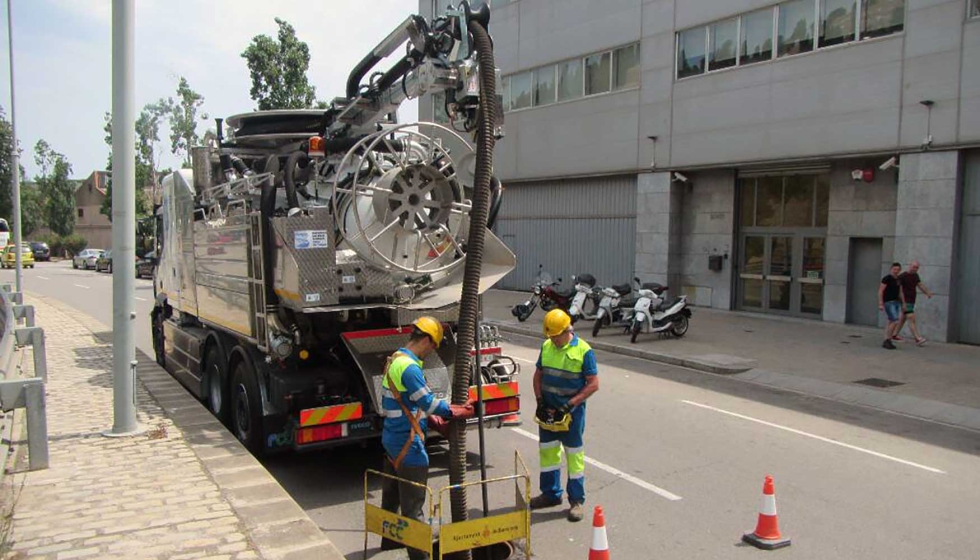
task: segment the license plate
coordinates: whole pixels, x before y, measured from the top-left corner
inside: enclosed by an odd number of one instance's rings
[[[349,422],[347,426],[348,428],[348,436],[363,434],[364,433],[373,431],[373,423],[369,420],[363,420],[359,421]]]

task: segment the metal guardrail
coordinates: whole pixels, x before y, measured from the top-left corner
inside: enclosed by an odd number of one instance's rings
[[[0,286],[0,410],[7,412],[22,408],[26,409],[28,434],[29,465],[31,470],[46,469],[49,464],[45,395],[45,384],[47,377],[45,338],[43,329],[35,326],[33,306],[22,305],[22,294],[11,292],[10,285]],[[35,378],[17,378],[17,357],[19,348],[28,345],[33,347]],[[23,319],[27,326],[19,329],[16,323]]]

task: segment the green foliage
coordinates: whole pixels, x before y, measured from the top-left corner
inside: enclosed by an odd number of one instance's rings
[[[7,219],[11,227],[14,226],[12,216],[13,211],[12,192],[12,182],[13,176],[11,172],[11,160],[10,156],[13,144],[13,139],[11,123],[6,119],[4,110],[0,106],[0,217]],[[22,166],[20,170],[22,179],[24,176],[24,171]]]
[[[315,102],[315,89],[309,82],[306,74],[309,66],[310,56],[307,44],[299,40],[292,25],[282,19],[274,18],[279,27],[277,40],[264,34],[255,36],[247,48],[240,55],[246,59],[252,83],[250,97],[257,102],[258,110],[312,108]]]
[[[45,225],[44,217],[45,213],[46,200],[41,190],[36,184],[24,183],[21,189],[21,200],[22,234],[24,239]]]
[[[35,181],[44,200],[44,217],[51,230],[60,235],[68,235],[72,233],[75,223],[75,198],[76,182],[69,179],[73,169],[64,155],[54,151],[46,141],[42,139],[37,142],[34,149],[34,160],[40,171]]]
[[[62,238],[61,243],[62,247],[72,256],[79,254],[83,250],[87,247],[88,241],[83,237],[77,234],[72,234]]]
[[[159,140],[159,129],[161,120],[166,114],[166,102],[162,100],[155,104],[149,104],[144,107],[136,121],[135,183],[136,187],[135,202],[136,218],[148,215],[151,211],[151,204],[146,195],[144,187],[154,184],[155,180],[154,170],[157,164],[156,145]],[[112,157],[112,115],[106,111],[104,115],[104,140],[110,149],[107,164],[107,170],[112,171],[113,164]],[[112,179],[110,174],[106,189],[106,195],[101,204],[100,213],[112,221]]]
[[[62,237],[54,233],[49,234],[40,240],[48,244],[50,250],[51,256],[63,256],[64,246]]]
[[[159,103],[169,117],[171,148],[173,154],[184,157],[183,167],[188,169],[191,165],[190,156],[190,148],[199,144],[199,136],[197,132],[198,120],[207,120],[208,116],[205,112],[198,118],[198,111],[203,104],[204,97],[192,89],[185,78],[181,76],[178,83],[177,92],[177,99],[169,98]]]

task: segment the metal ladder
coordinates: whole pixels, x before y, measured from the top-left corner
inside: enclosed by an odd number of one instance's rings
[[[262,234],[263,222],[260,212],[253,212],[248,216],[249,226],[249,250],[250,298],[254,313],[252,319],[252,331],[258,347],[261,351],[267,351],[266,295],[264,277],[264,260],[262,248]]]

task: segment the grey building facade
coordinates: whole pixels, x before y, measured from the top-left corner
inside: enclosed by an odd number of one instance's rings
[[[922,280],[937,296],[917,300],[917,317],[925,337],[980,344],[980,61],[980,0],[493,0],[491,28],[504,87],[506,137],[497,146],[496,172],[508,188],[497,231],[518,254],[519,268],[504,281],[507,287],[526,289],[540,264],[559,276],[591,271],[602,283],[621,283],[634,276],[667,283],[674,293],[687,293],[696,305],[791,315],[838,323],[879,324],[876,289],[890,262],[920,260]],[[438,99],[426,98],[419,107],[422,120],[445,118]],[[444,8],[446,0],[420,0],[422,13]]]

